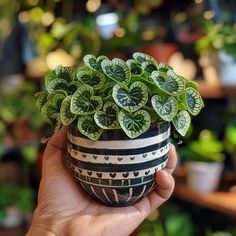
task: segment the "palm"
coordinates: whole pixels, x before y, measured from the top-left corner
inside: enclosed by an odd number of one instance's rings
[[[136,229],[136,228],[152,210],[162,204],[170,195],[173,189],[173,180],[166,174],[160,172],[158,177],[160,181],[158,182],[159,186],[158,190],[152,192],[149,196],[144,198],[138,203],[133,206],[120,208],[115,208],[103,206],[95,202],[87,196],[75,181],[63,164],[63,158],[65,155],[65,149],[66,143],[64,130],[57,134],[49,143],[44,154],[43,173],[39,193],[39,203],[35,213],[35,218],[38,218],[50,221],[52,218],[55,226],[49,230],[54,233],[65,231],[64,233],[70,235],[128,235]],[[169,172],[174,168],[176,160],[176,155],[172,154],[169,163]],[[38,222],[36,227],[40,227]]]

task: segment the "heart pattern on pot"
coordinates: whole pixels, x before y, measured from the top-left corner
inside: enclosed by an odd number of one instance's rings
[[[96,90],[96,89],[100,89],[105,83],[106,79],[104,75],[97,71],[93,71],[83,70],[85,71],[80,71],[76,74],[76,78],[83,84],[86,84],[92,87]]]
[[[79,117],[77,125],[78,128],[81,133],[92,140],[98,140],[101,135],[103,131],[103,129],[102,129],[96,125],[96,124],[93,117],[87,116],[81,116],[83,117]]]
[[[69,96],[67,97],[63,100],[63,101],[61,105],[60,112],[61,117],[61,121],[63,125],[69,125],[76,117],[76,115],[72,113],[71,113],[70,109],[71,103],[71,97],[73,96]]]
[[[126,87],[122,85],[116,84],[113,88],[112,96],[117,105],[128,111],[132,112],[136,111],[142,107],[147,103],[148,97],[148,93],[146,85],[145,85],[141,82],[137,81],[132,84],[129,89]]]
[[[111,61],[107,59],[102,61],[101,66],[104,73],[110,78],[116,82],[123,84],[128,84],[130,79],[130,70],[128,66],[123,60],[116,58],[112,59]]]
[[[93,96],[94,92],[93,88],[91,86],[87,85],[82,85],[79,90],[76,91],[73,95],[71,101],[71,112],[75,114],[82,115],[87,115],[92,114],[101,109],[103,102],[101,98],[97,96]]]
[[[95,71],[101,70],[102,69],[101,66],[101,62],[106,59],[108,59],[107,57],[102,55],[97,57],[97,58],[93,55],[88,55],[84,56],[83,60],[86,66],[87,66],[91,69]]]
[[[117,120],[119,109],[117,105],[115,103],[111,102],[106,102],[103,107],[103,111],[97,111],[94,115],[94,117],[96,124],[100,127],[104,129],[114,129],[119,128],[119,124]]]
[[[158,71],[154,71],[152,72],[151,77],[157,86],[163,91],[169,94],[174,95],[178,95],[182,93],[184,91],[185,87],[185,82],[181,77],[176,75],[173,70],[168,70],[167,73],[162,73],[164,72]],[[166,75],[167,74],[167,77]]]
[[[191,118],[188,112],[186,111],[180,111],[176,117],[175,116],[173,120],[172,121],[172,122],[176,130],[183,136],[185,136],[185,135],[189,128],[191,122]]]
[[[196,115],[199,113],[202,107],[203,102],[201,97],[199,93],[195,90],[192,88],[190,87],[185,90],[185,102],[187,109],[190,113],[191,114],[195,116]]]
[[[177,101],[174,97],[170,97],[166,99],[162,99],[159,95],[154,95],[151,100],[152,104],[153,107],[156,112],[162,119],[166,121],[170,121],[176,116],[178,109],[178,105]]]
[[[141,134],[145,132],[149,129],[151,123],[151,119],[149,114],[147,111],[143,110],[139,110],[133,113],[123,110],[122,109],[119,113],[118,118],[120,125],[123,130],[127,135],[127,136],[131,138],[135,138]]]

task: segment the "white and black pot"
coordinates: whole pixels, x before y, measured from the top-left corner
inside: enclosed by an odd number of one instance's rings
[[[152,127],[138,138],[132,139],[126,136],[122,130],[106,130],[99,139],[98,141],[92,141],[81,134],[75,124],[70,124],[68,132],[68,155],[67,160],[69,165],[73,172],[74,176],[88,194],[98,202],[104,205],[117,207],[122,206],[129,206],[134,204],[140,200],[151,191],[156,185],[154,173],[164,168],[168,159],[168,153],[170,146],[170,126],[168,122],[163,122]]]

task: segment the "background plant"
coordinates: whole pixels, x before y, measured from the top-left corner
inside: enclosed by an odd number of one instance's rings
[[[178,133],[184,136],[189,128],[191,121],[190,115],[196,116],[204,105],[201,97],[197,91],[197,83],[187,80],[181,76],[176,74],[169,65],[162,63],[158,64],[152,57],[142,53],[134,53],[133,58],[126,61],[116,58],[110,60],[104,56],[96,57],[92,55],[85,55],[84,60],[85,67],[81,68],[74,68],[57,66],[55,70],[48,73],[45,77],[45,84],[46,90],[36,94],[36,105],[40,110],[42,115],[46,121],[54,126],[55,132],[63,125],[68,125],[75,122],[80,132],[92,140],[97,140],[106,129],[121,129],[131,138],[135,138],[148,130],[150,126],[162,121],[171,122]]]

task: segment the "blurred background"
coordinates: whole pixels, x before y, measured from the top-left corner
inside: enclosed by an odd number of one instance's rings
[[[148,0],[107,0],[0,0],[0,236],[19,236],[24,235],[30,224],[36,203],[37,193],[40,178],[41,162],[44,145],[39,141],[50,132],[50,128],[42,120],[34,104],[34,93],[43,88],[43,78],[45,73],[59,64],[66,66],[81,65],[84,54],[105,55],[110,58],[119,57],[125,60],[131,56],[133,52],[140,51],[151,55],[159,62],[169,63],[176,72],[199,83],[199,90],[205,102],[205,107],[198,117],[193,119],[192,127],[184,139],[176,137],[175,141],[179,155],[179,162],[174,174],[176,185],[173,195],[167,203],[151,215],[133,234],[139,236],[151,235],[156,236],[236,236],[236,23],[236,0]]]

